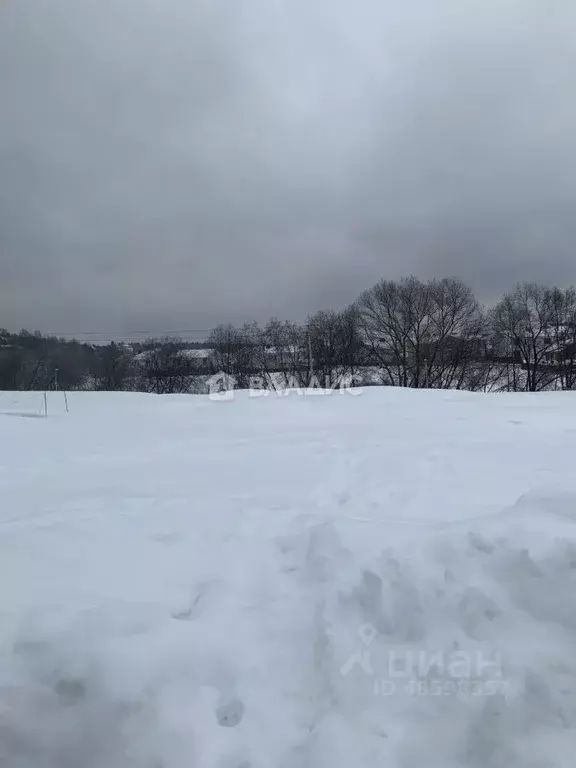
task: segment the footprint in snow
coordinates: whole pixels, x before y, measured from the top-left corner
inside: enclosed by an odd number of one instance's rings
[[[238,726],[244,717],[245,707],[243,703],[240,699],[233,699],[219,706],[216,711],[216,716],[220,726],[230,728]]]

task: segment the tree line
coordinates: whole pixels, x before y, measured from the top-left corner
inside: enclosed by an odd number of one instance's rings
[[[551,389],[576,389],[576,288],[549,287],[533,283],[519,284],[492,307],[482,307],[469,287],[455,278],[425,281],[409,276],[397,281],[383,280],[362,294],[353,304],[341,311],[318,311],[301,324],[272,318],[267,324],[248,323],[239,328],[229,324],[215,327],[203,344],[192,344],[177,338],[152,338],[137,344],[92,345],[25,331],[15,334],[0,330],[0,390],[66,389],[71,390],[139,391],[161,394],[206,391],[208,377],[220,372],[234,378],[239,389],[258,385],[271,388],[320,386],[336,387],[345,380],[361,384],[478,391],[539,391]]]

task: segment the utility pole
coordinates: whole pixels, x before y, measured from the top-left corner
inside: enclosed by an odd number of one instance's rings
[[[311,386],[314,376],[314,367],[313,362],[312,345],[310,333],[308,330],[307,335],[308,346],[309,362],[309,373],[310,381],[309,386]]]
[[[54,371],[54,388],[55,392],[59,392],[59,370],[57,367]],[[68,401],[67,394],[65,390],[63,390],[64,401],[65,403],[66,413],[69,413],[69,406]]]

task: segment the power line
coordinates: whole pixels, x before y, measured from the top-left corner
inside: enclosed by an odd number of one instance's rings
[[[57,332],[49,331],[44,335],[53,336],[95,336],[105,338],[115,336],[133,337],[134,336],[150,336],[157,337],[162,335],[187,334],[198,334],[209,333],[214,329],[210,328],[208,329],[190,329],[168,330],[138,330],[132,331],[122,334],[116,334],[115,332],[93,331]]]
[[[62,338],[68,341],[76,341],[80,343],[98,345],[102,344],[119,343],[142,343],[149,339],[157,339],[167,337],[173,337],[192,342],[201,343],[206,341],[213,329],[171,329],[169,330],[140,330],[125,332],[83,331],[60,331],[56,332],[50,331],[41,334],[46,338]]]
[[[40,332],[43,339],[62,338],[69,342],[75,342],[91,345],[105,345],[113,343],[139,344],[149,339],[157,340],[166,337],[172,337],[192,343],[205,343],[214,329],[213,328],[158,329],[136,330],[124,332],[105,331],[101,330],[91,331],[54,331]],[[239,333],[244,331],[246,327],[226,324],[226,328]],[[10,335],[18,336],[18,333],[10,333]],[[196,338],[185,338],[192,336]]]

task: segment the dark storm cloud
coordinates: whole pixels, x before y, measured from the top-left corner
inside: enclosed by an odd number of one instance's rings
[[[519,279],[567,282],[575,280],[576,180],[573,170],[576,145],[576,9],[570,1],[372,0],[90,0],[5,0],[0,9],[0,326],[33,326],[48,331],[100,330],[125,334],[135,329],[206,328],[220,321],[278,316],[300,318],[316,308],[343,305],[380,277],[455,275],[471,283],[482,299],[490,300]]]

